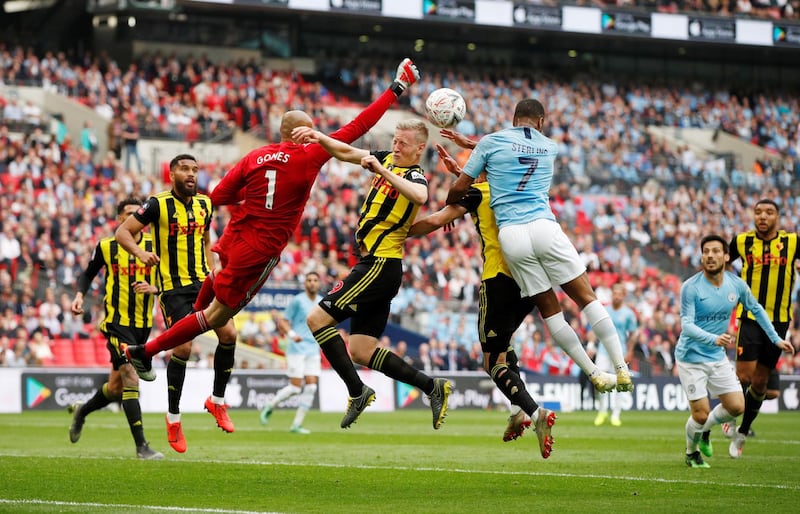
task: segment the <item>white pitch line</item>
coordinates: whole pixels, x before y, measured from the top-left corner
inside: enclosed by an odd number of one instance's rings
[[[312,463],[290,462],[256,461],[231,461],[210,459],[189,459],[181,458],[179,462],[209,464],[229,464],[259,466],[314,467],[345,469],[426,472],[449,472],[463,474],[475,474],[566,478],[577,478],[601,480],[616,480],[697,485],[705,485],[731,487],[744,487],[756,489],[791,490],[800,491],[800,485],[786,484],[758,484],[735,482],[723,482],[708,480],[672,479],[653,477],[603,475],[593,474],[525,471],[478,470],[474,469],[427,467],[392,466],[358,465],[350,465],[334,463]],[[124,457],[81,457],[82,459],[103,460],[131,460]],[[29,455],[0,453],[0,456],[15,457],[32,457]]]
[[[143,509],[159,511],[178,512],[191,512],[221,514],[280,514],[273,511],[252,511],[209,508],[194,508],[167,506],[145,505],[120,504],[89,502],[73,502],[31,499],[17,500],[0,498],[0,504],[19,506],[30,505],[36,505],[66,507],[85,507],[119,509]]]

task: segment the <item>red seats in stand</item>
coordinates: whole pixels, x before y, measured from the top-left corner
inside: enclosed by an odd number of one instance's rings
[[[74,367],[76,366],[73,347],[73,340],[68,338],[56,338],[52,347],[52,351],[54,355],[54,366],[63,367]]]

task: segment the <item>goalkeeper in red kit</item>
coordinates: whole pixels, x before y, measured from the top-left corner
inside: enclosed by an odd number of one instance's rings
[[[239,204],[214,249],[219,256],[221,268],[216,274],[210,274],[204,282],[195,304],[195,313],[180,320],[159,336],[143,345],[127,347],[126,354],[139,375],[150,371],[152,355],[172,348],[209,330],[222,326],[247,304],[260,289],[279,260],[282,252],[298,225],[312,188],[322,165],[332,157],[319,143],[295,144],[291,137],[293,129],[304,126],[313,127],[312,120],[304,111],[294,110],[284,113],[280,127],[281,142],[264,146],[249,153],[231,168],[210,195],[213,206]],[[334,138],[349,144],[369,131],[404,91],[419,79],[419,72],[411,60],[406,57],[398,67],[395,79],[390,87],[351,122],[330,135]]]

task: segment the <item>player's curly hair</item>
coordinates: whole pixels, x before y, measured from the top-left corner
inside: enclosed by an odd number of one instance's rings
[[[197,162],[197,160],[193,155],[187,154],[179,154],[171,160],[169,166],[170,170],[173,170],[177,165],[179,161],[184,160],[191,160]]]
[[[129,197],[122,200],[117,204],[116,210],[117,216],[123,213],[126,206],[130,205],[141,206],[142,204],[141,199],[133,197]]]

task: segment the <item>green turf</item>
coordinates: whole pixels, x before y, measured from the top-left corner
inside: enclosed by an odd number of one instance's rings
[[[800,461],[800,412],[761,415],[754,426],[758,436],[747,440],[744,456],[736,461],[727,456],[728,441],[717,428],[711,436],[716,450],[709,469],[689,469],[684,463],[684,424],[688,413],[646,412],[624,413],[622,427],[593,427],[593,413],[561,413],[553,431],[556,449],[549,460],[541,460],[533,431],[515,442],[501,442],[506,416],[503,412],[452,410],[441,430],[433,431],[429,412],[365,413],[350,430],[339,429],[340,414],[309,413],[305,424],[313,433],[306,436],[288,433],[294,411],[275,411],[267,427],[260,426],[257,411],[232,411],[236,433],[222,434],[207,414],[184,414],[184,426],[189,448],[186,454],[175,454],[166,444],[162,415],[145,415],[146,432],[153,446],[167,455],[161,462],[137,462],[123,413],[99,412],[89,417],[80,442],[71,445],[67,433],[70,417],[65,413],[49,412],[0,415],[0,512],[186,512],[453,513],[588,512],[593,513],[654,512],[797,512],[800,493],[797,477]]]

